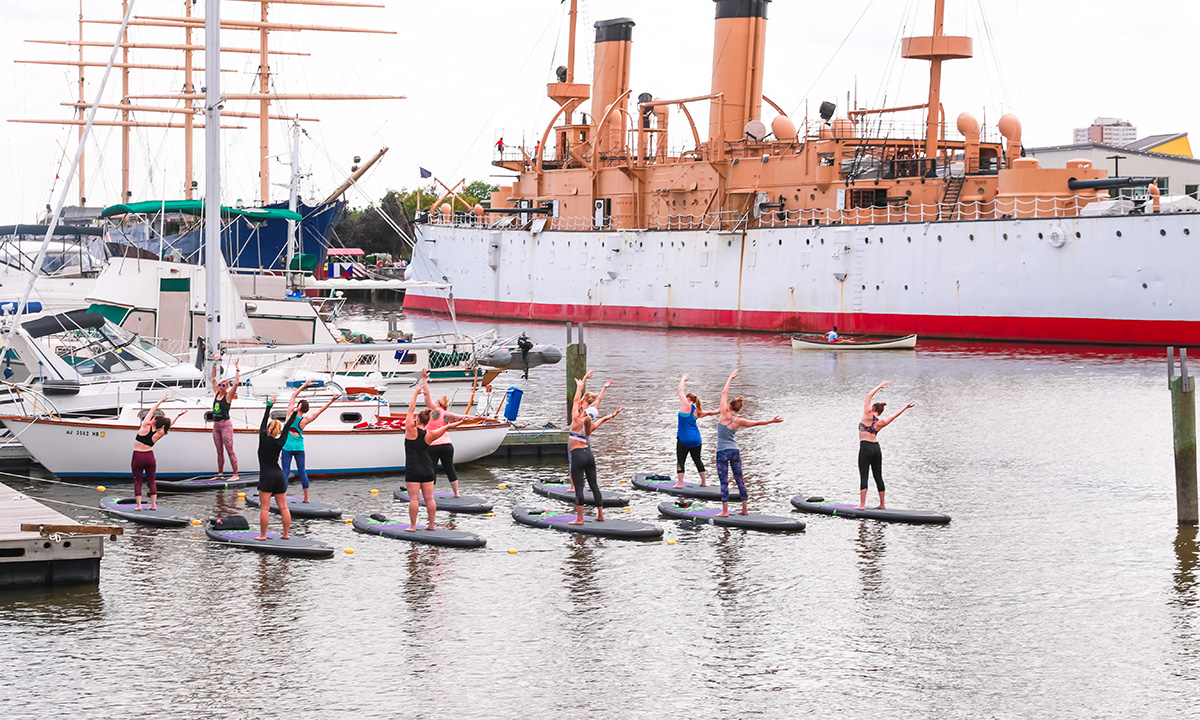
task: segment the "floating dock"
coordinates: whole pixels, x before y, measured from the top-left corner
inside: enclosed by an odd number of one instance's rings
[[[557,428],[548,427],[539,429],[529,428],[511,428],[499,447],[490,457],[508,459],[520,457],[553,458],[563,460],[567,459],[567,448],[568,432]]]
[[[121,528],[84,526],[0,482],[0,590],[36,587],[94,584],[98,583],[105,534],[121,534]]]

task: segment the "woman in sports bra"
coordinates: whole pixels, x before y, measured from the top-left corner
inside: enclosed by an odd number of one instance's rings
[[[587,379],[592,375],[592,371],[588,371],[583,378],[576,381],[577,385],[569,429],[568,441],[569,457],[569,472],[576,497],[576,506],[577,518],[567,524],[574,525],[584,525],[584,486],[585,480],[597,502],[597,522],[604,522],[603,506],[599,503],[601,492],[598,485],[595,459],[590,446],[590,435],[602,425],[618,415],[624,408],[620,407],[610,415],[594,419],[587,411],[594,401],[598,405],[599,398],[593,395],[593,400],[588,399],[589,393],[585,393]],[[605,384],[605,390],[612,383],[610,381]]]
[[[434,463],[429,453],[430,443],[443,436],[447,430],[457,427],[466,422],[465,418],[456,422],[452,422],[435,429],[427,429],[432,413],[427,409],[415,413],[416,401],[426,387],[423,379],[414,390],[405,421],[405,480],[409,497],[409,508],[410,524],[406,531],[412,532],[417,530],[416,524],[419,513],[420,501],[423,496],[428,520],[427,530],[435,530],[436,503],[434,495],[435,472]]]
[[[858,461],[860,476],[860,502],[856,509],[864,509],[868,490],[868,473],[873,474],[879,497],[879,509],[885,509],[885,487],[882,475],[882,456],[876,433],[888,425],[906,410],[915,406],[910,402],[902,409],[886,419],[881,418],[887,403],[875,403],[874,398],[877,392],[887,387],[888,381],[884,380],[867,395],[862,418],[858,426],[860,441],[860,447]]]
[[[230,385],[229,380],[216,381],[220,356],[214,358],[212,369],[212,384],[215,389],[215,397],[212,410],[212,433],[217,455],[218,472],[216,478],[223,477],[225,458],[227,453],[232,465],[232,481],[238,481],[238,461],[234,451],[234,434],[230,411],[232,401],[236,399],[237,389],[240,385],[240,368],[239,361],[235,360],[235,377]]]
[[[743,418],[739,415],[745,400],[740,396],[731,400],[728,397],[731,384],[737,373],[736,369],[729,377],[722,392],[717,432],[717,470],[721,488],[722,510],[716,517],[728,517],[728,503],[729,499],[728,484],[728,473],[731,468],[741,496],[742,508],[740,514],[748,516],[748,493],[743,479],[740,449],[734,437],[737,429],[754,427],[783,422],[782,417],[776,416],[770,420],[754,421]]]
[[[481,416],[468,416],[455,414],[448,411],[451,399],[447,396],[442,396],[434,403],[428,382],[430,371],[426,368],[422,370],[426,408],[431,414],[426,431],[434,430],[453,422],[486,419]],[[439,462],[450,483],[453,495],[455,498],[461,497],[459,489],[458,478],[454,463],[454,448],[449,434],[444,434],[430,443],[428,452],[436,472]]]
[[[702,440],[696,422],[698,418],[720,414],[716,411],[702,411],[700,398],[694,393],[686,393],[686,383],[689,378],[688,373],[683,373],[678,390],[680,403],[677,418],[677,441],[676,445],[677,467],[677,483],[672,487],[681,488],[684,484],[684,470],[686,458],[690,455],[699,473],[701,486],[706,486],[706,469],[701,459]]]
[[[159,441],[169,432],[172,422],[159,413],[159,407],[168,398],[164,396],[143,417],[135,441],[131,464],[137,510],[142,510],[141,500],[143,479],[147,480],[150,499],[150,510],[156,510],[157,489],[156,484],[156,461],[153,449],[154,444]],[[182,412],[175,417],[176,421],[184,413]]]

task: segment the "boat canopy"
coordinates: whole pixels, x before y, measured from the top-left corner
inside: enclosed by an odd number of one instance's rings
[[[101,217],[105,218],[128,214],[150,214],[159,212],[178,213],[200,216],[204,215],[204,202],[200,200],[178,200],[174,201],[147,201],[109,206],[102,211]],[[303,216],[296,212],[282,208],[236,208],[222,206],[221,211],[223,218],[242,217],[253,220],[268,220],[273,219],[303,221]]]
[[[32,337],[37,338],[58,333],[87,328],[96,329],[103,327],[106,319],[103,315],[85,310],[75,310],[69,312],[41,318],[22,323],[23,329]]]

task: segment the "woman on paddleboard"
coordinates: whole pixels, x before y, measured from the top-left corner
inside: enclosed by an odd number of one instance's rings
[[[417,530],[416,524],[422,497],[427,510],[428,530],[435,530],[436,501],[434,495],[435,471],[434,462],[429,453],[430,443],[440,438],[450,429],[460,426],[466,419],[448,423],[431,430],[427,427],[433,413],[428,409],[415,413],[417,400],[422,391],[428,392],[424,378],[414,390],[405,421],[405,467],[407,491],[409,498],[410,525],[405,531],[412,532]]]
[[[216,356],[212,368],[212,379],[216,394],[212,410],[212,434],[216,448],[218,469],[217,478],[223,477],[225,458],[227,453],[232,466],[232,481],[238,481],[238,462],[234,450],[234,436],[230,410],[232,400],[236,399],[237,389],[240,385],[240,371],[239,360],[235,360],[235,377],[232,384],[227,380],[217,381],[217,374],[220,357]]]
[[[153,449],[154,444],[159,441],[169,432],[172,422],[162,415],[158,408],[168,398],[164,396],[144,415],[137,434],[132,455],[131,466],[137,510],[142,510],[142,488],[143,478],[147,481],[151,510],[157,510],[156,461]],[[176,416],[176,421],[187,410]]]
[[[858,426],[860,441],[858,461],[860,476],[860,503],[855,509],[865,509],[868,487],[868,473],[873,474],[879,497],[878,509],[885,509],[885,488],[882,476],[882,455],[876,434],[915,404],[911,402],[888,418],[881,419],[887,403],[874,403],[874,395],[887,386],[889,382],[885,380],[868,393],[864,406],[863,415]]]
[[[730,400],[728,397],[731,384],[737,375],[736,369],[729,377],[722,392],[718,423],[716,460],[722,499],[722,511],[716,517],[728,517],[729,494],[728,489],[728,473],[731,468],[743,503],[740,515],[748,515],[748,494],[743,478],[740,449],[734,437],[737,429],[755,427],[784,422],[780,416],[776,416],[770,420],[758,421],[747,420],[739,415],[745,402],[741,396]]]
[[[685,460],[690,455],[699,474],[701,487],[706,485],[706,469],[701,458],[702,440],[696,422],[699,418],[720,414],[716,411],[703,411],[699,397],[694,393],[686,393],[686,384],[689,378],[688,373],[683,373],[678,390],[680,404],[677,416],[677,441],[676,445],[677,467],[677,482],[673,487],[680,488],[684,486]]]
[[[567,524],[574,525],[584,525],[584,505],[585,501],[584,488],[585,479],[597,503],[597,522],[604,522],[603,505],[599,502],[602,496],[598,485],[595,459],[590,446],[590,435],[602,425],[618,415],[624,408],[620,407],[610,415],[594,419],[587,411],[599,402],[599,397],[593,394],[593,399],[589,400],[585,391],[587,379],[592,375],[592,371],[588,371],[583,378],[576,381],[577,385],[568,436],[569,462],[569,473],[576,496],[576,506],[577,518]],[[605,384],[604,389],[611,385],[610,381]]]
[[[281,454],[281,467],[284,477],[290,479],[292,460],[296,461],[296,468],[302,484],[304,503],[310,503],[309,488],[309,479],[306,469],[306,457],[304,445],[304,429],[330,407],[337,397],[333,396],[321,407],[311,414],[308,414],[310,407],[308,400],[297,400],[299,394],[311,384],[312,380],[308,380],[295,391],[289,404],[288,430]],[[296,412],[290,412],[294,406]]]
[[[447,396],[442,396],[434,404],[428,382],[430,371],[426,368],[422,370],[426,408],[431,414],[426,427],[427,431],[435,430],[451,423],[485,419],[480,416],[468,416],[455,414],[448,411],[451,399]],[[447,432],[429,443],[428,453],[436,472],[439,463],[450,482],[454,498],[460,497],[458,478],[454,465],[454,448],[450,437]]]
[[[285,416],[288,420],[287,424],[271,417],[272,408],[278,396],[272,395],[266,404],[259,434],[258,456],[260,478],[256,488],[259,494],[260,508],[260,535],[254,539],[266,541],[269,516],[270,503],[274,500],[282,518],[283,528],[280,539],[289,539],[291,516],[286,497],[287,483],[286,478],[279,464],[279,457],[286,440],[285,435],[290,424],[294,419],[292,412],[294,404],[289,404],[288,412]]]

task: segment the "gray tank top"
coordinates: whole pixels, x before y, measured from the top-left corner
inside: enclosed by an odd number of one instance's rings
[[[718,423],[717,436],[717,444],[716,451],[720,452],[724,450],[739,450],[739,447],[734,437],[736,430],[721,423]]]

